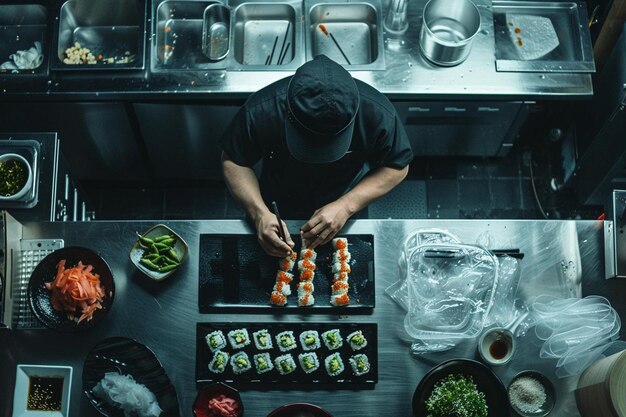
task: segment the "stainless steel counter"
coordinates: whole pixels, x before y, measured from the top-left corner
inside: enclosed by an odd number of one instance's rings
[[[522,279],[519,293],[526,302],[538,294],[564,295],[562,279],[566,279],[571,295],[602,294],[612,300],[623,320],[625,313],[624,284],[618,280],[604,281],[603,223],[592,221],[521,221],[455,220],[439,221],[358,220],[349,223],[342,234],[375,234],[376,307],[372,313],[348,316],[324,314],[280,315],[280,321],[315,321],[378,322],[379,340],[379,382],[372,390],[304,391],[270,391],[242,390],[247,417],[264,417],[274,408],[287,402],[304,401],[319,404],[339,417],[359,415],[376,417],[385,416],[411,416],[411,399],[417,383],[432,366],[450,357],[477,357],[474,344],[460,345],[452,351],[416,358],[409,354],[409,342],[403,328],[404,311],[384,292],[385,288],[398,279],[398,258],[404,238],[418,229],[444,228],[468,243],[479,243],[492,248],[519,248],[526,255],[522,263]],[[163,283],[150,282],[130,263],[128,252],[135,239],[135,231],[145,230],[156,222],[139,222],[38,223],[24,224],[23,239],[64,237],[66,246],[83,245],[98,251],[110,264],[116,283],[115,302],[108,316],[95,328],[83,334],[68,335],[46,330],[0,331],[0,393],[0,417],[10,417],[16,363],[25,363],[70,365],[74,367],[71,404],[72,416],[86,417],[99,415],[82,393],[81,381],[82,363],[89,349],[102,338],[115,335],[134,338],[152,349],[162,362],[178,393],[182,416],[190,416],[196,392],[195,377],[195,326],[197,322],[216,321],[252,322],[278,320],[273,314],[204,315],[197,312],[199,235],[207,233],[251,233],[243,221],[173,221],[167,223],[185,239],[190,248],[190,256],[178,272]],[[558,384],[558,406],[551,415],[557,417],[578,417],[572,390],[578,379],[558,380],[553,378],[554,362],[538,359],[536,346],[521,340],[519,352],[511,363],[496,370],[506,385],[519,370],[530,368],[544,370]],[[299,223],[288,222],[291,233],[298,231]]]
[[[431,64],[421,56],[418,43],[422,12],[426,0],[409,1],[408,12],[409,29],[403,35],[395,36],[385,32],[384,37],[385,70],[352,71],[353,76],[373,86],[393,99],[439,99],[458,98],[477,99],[481,98],[531,100],[535,99],[575,97],[590,97],[593,90],[590,74],[578,73],[556,73],[496,72],[494,26],[491,0],[475,0],[481,15],[481,30],[474,40],[472,50],[467,60],[458,66],[446,68]],[[113,72],[97,75],[89,71],[54,71],[41,77],[24,78],[5,76],[0,76],[0,95],[13,100],[29,99],[55,99],[61,96],[68,100],[155,99],[187,99],[242,98],[277,80],[292,74],[294,70],[286,71],[247,71],[234,68],[186,71],[162,71],[157,73],[150,71],[150,64],[146,64],[145,70]],[[57,13],[56,2],[50,1],[50,14]],[[382,0],[383,17],[387,12],[389,1]],[[153,58],[153,52],[147,52],[146,62]],[[150,10],[150,1],[146,2],[146,10]],[[152,39],[148,29],[145,37]]]

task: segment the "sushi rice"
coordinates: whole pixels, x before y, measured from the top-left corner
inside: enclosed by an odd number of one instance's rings
[[[268,350],[273,348],[272,338],[267,329],[262,329],[253,333],[253,337],[255,346],[258,350]]]
[[[234,374],[238,375],[243,373],[251,369],[251,364],[248,356],[245,352],[241,351],[231,356],[230,361]]]
[[[343,293],[345,294],[337,295],[331,295],[330,303],[334,306],[344,306],[349,304],[350,300],[348,293]]]
[[[314,292],[314,286],[313,282],[307,281],[302,281],[297,284],[297,288],[298,296],[300,297],[305,294],[310,294]]]
[[[339,329],[332,329],[322,333],[322,340],[327,348],[330,350],[334,350],[338,349],[343,346],[343,340],[340,333]]]
[[[228,338],[231,345],[233,349],[240,349],[250,344],[250,340],[249,335],[247,329],[244,328],[232,330],[228,332]]]
[[[349,358],[349,362],[355,376],[359,376],[363,375],[369,372],[370,368],[370,364],[368,358],[365,354],[357,354]]]
[[[319,349],[321,346],[319,334],[316,330],[308,330],[301,333],[299,337],[302,348],[305,351],[311,351]]]
[[[346,283],[349,281],[349,277],[348,273],[344,272],[339,272],[341,273],[335,273],[333,276],[333,283],[334,283],[338,281],[345,281]]]
[[[361,330],[358,330],[348,335],[346,339],[354,351],[357,351],[366,347],[367,345],[367,340],[364,335],[363,335]]]
[[[283,282],[286,284],[290,284],[293,280],[294,276],[291,273],[283,271],[278,271],[276,277],[276,281],[279,282]]]
[[[276,340],[278,348],[282,352],[286,352],[297,348],[296,340],[293,334],[293,331],[289,330],[290,331],[285,331],[280,333],[276,335]]]
[[[313,270],[309,269],[302,270],[299,276],[300,281],[313,281],[314,277],[315,277],[315,273]]]
[[[325,358],[325,367],[327,372],[329,376],[336,376],[342,373],[345,368],[343,362],[339,353],[335,353],[330,355]]]
[[[319,360],[315,352],[307,352],[298,355],[298,360],[302,369],[305,373],[309,374],[315,371],[319,368]]]
[[[221,330],[216,330],[206,335],[205,339],[210,350],[213,352],[220,350],[227,346],[226,338]]]
[[[292,270],[295,264],[295,260],[294,260],[289,257],[287,257],[280,260],[279,261],[279,270],[281,271],[288,272]]]
[[[299,297],[298,301],[298,305],[301,307],[305,307],[314,305],[315,301],[314,295],[310,293],[306,293]]]
[[[334,262],[332,265],[332,273],[336,274],[337,273],[344,272],[348,274],[351,272],[351,268],[349,263],[345,262]]]
[[[221,351],[216,351],[211,361],[208,366],[209,370],[214,373],[223,373],[228,363],[229,357],[230,356],[227,352]]]
[[[273,287],[273,291],[279,292],[286,296],[292,295],[291,294],[291,290],[290,285],[285,283],[281,281],[277,281]]]
[[[303,260],[310,260],[311,262],[315,262],[317,257],[317,253],[312,249],[302,249],[300,252],[300,258]]]
[[[349,251],[345,250],[338,250],[334,252],[333,253],[333,258],[332,256],[333,263],[340,262],[350,262],[351,260],[351,254]]]
[[[254,354],[254,361],[256,369],[258,374],[262,374],[271,371],[274,367],[269,353],[265,352],[265,353]]]
[[[291,354],[286,354],[277,357],[274,362],[276,368],[281,375],[286,375],[296,370],[296,364]]]
[[[314,262],[304,259],[306,260],[302,260],[298,261],[298,270],[301,272],[305,270],[315,270],[316,266]]]
[[[338,281],[332,284],[332,295],[341,295],[347,293],[349,289],[349,285],[347,282],[343,281]]]
[[[277,291],[272,291],[270,298],[270,304],[278,306],[283,306],[287,304],[287,300],[286,296],[282,293]]]
[[[332,246],[335,250],[339,250],[346,249],[347,251],[348,246],[348,242],[347,238],[334,238],[332,241]]]

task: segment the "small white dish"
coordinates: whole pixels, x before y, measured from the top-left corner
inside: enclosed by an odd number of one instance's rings
[[[478,344],[478,350],[481,357],[487,364],[495,366],[503,365],[509,362],[515,354],[516,346],[514,335],[509,330],[502,328],[493,328],[486,331],[480,336]]]
[[[19,364],[17,365],[12,417],[69,417],[70,397],[73,368],[68,366],[30,365]],[[56,411],[45,411],[29,409],[28,405],[28,401],[31,379],[36,377],[43,378],[63,378],[63,383],[62,385],[60,410]]]
[[[8,196],[0,196],[0,201],[14,201],[19,200],[26,196],[31,189],[33,185],[33,171],[31,166],[29,162],[22,156],[18,154],[14,153],[8,153],[0,155],[0,162],[7,162],[11,160],[15,160],[20,162],[25,168],[27,172],[27,178],[25,183],[19,191],[12,195]]]

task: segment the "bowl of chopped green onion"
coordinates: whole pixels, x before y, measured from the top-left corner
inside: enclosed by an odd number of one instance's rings
[[[0,154],[0,201],[14,201],[19,200],[26,196],[31,189],[33,184],[33,173],[30,163],[21,155],[14,153]]]
[[[137,239],[130,251],[130,259],[139,270],[152,279],[156,281],[161,281],[167,278],[178,269],[184,260],[188,253],[188,247],[185,241],[176,233],[170,228],[163,224],[158,224],[141,234],[137,232]]]

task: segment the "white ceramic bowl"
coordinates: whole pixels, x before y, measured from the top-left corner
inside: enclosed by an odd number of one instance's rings
[[[510,361],[514,355],[516,350],[516,344],[514,335],[509,330],[502,328],[493,328],[488,330],[487,330],[480,336],[478,344],[478,350],[481,357],[488,365],[504,365]]]
[[[32,168],[29,162],[22,156],[18,154],[14,153],[8,153],[0,155],[0,162],[3,162],[11,160],[18,160],[26,167],[27,171],[27,180],[23,187],[16,193],[10,196],[0,196],[0,201],[14,201],[22,199],[31,189],[33,184],[33,175]]]
[[[71,384],[73,368],[68,366],[31,365],[17,364],[12,417],[69,417]],[[27,405],[30,381],[30,377],[61,377],[64,379],[62,391],[61,408],[59,411],[42,411],[28,410]]]

